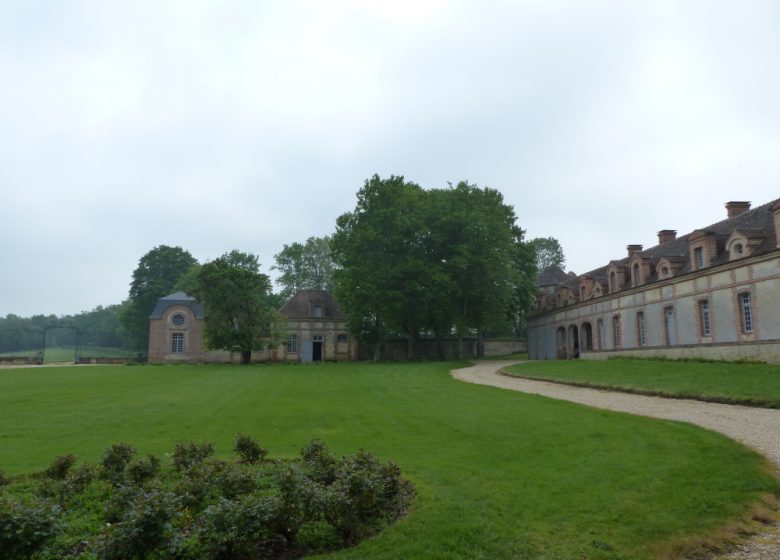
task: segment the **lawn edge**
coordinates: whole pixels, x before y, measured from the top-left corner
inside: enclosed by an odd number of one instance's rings
[[[747,399],[735,397],[701,395],[685,393],[676,393],[659,390],[640,389],[616,385],[546,378],[506,371],[502,368],[496,372],[507,377],[525,379],[571,386],[646,396],[653,396],[681,400],[691,400],[719,404],[748,406],[753,408],[780,409],[780,402],[757,399]]]

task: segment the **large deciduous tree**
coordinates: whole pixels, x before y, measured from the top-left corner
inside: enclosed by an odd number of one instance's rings
[[[334,276],[336,295],[345,310],[351,331],[362,340],[376,345],[392,334],[403,334],[409,341],[408,357],[413,357],[415,339],[420,331],[433,332],[439,340],[454,332],[461,338],[467,334],[477,334],[480,341],[488,330],[514,323],[532,298],[531,286],[535,269],[532,252],[523,241],[523,232],[515,223],[516,217],[512,207],[504,203],[502,195],[494,189],[482,188],[463,182],[445,189],[426,191],[400,177],[382,179],[375,175],[359,190],[356,210],[339,217],[332,245],[334,258],[339,268]]]
[[[556,265],[563,269],[565,262],[565,257],[563,249],[558,240],[552,237],[546,238],[535,238],[528,242],[535,252],[537,268],[541,271],[552,265]]]
[[[331,256],[330,237],[310,237],[303,243],[295,242],[285,246],[275,257],[276,264],[271,268],[280,272],[277,283],[282,286],[281,295],[286,298],[298,291],[304,289],[330,290],[334,264]]]
[[[205,338],[207,348],[241,352],[241,363],[250,363],[252,351],[277,347],[286,338],[284,317],[275,310],[269,277],[259,271],[258,258],[254,255],[235,250],[201,266],[198,272],[193,294],[205,308]]]
[[[484,334],[490,330],[503,330],[505,326],[512,324],[527,305],[528,293],[527,286],[532,283],[534,269],[531,254],[523,242],[523,230],[517,225],[514,209],[503,202],[503,196],[496,190],[462,182],[439,193],[445,212],[438,208],[434,213],[438,216],[436,229],[442,232],[440,237],[442,266],[450,284],[449,299],[455,332],[461,340],[465,334],[476,333],[478,340],[478,354],[482,354]]]
[[[338,267],[334,275],[335,295],[346,311],[348,325],[352,333],[361,340],[375,345],[375,357],[378,357],[378,344],[392,332],[408,332],[418,326],[420,308],[416,308],[412,298],[420,292],[419,274],[424,271],[422,266],[415,267],[420,258],[421,212],[422,188],[396,175],[384,180],[375,174],[357,194],[358,201],[354,211],[341,215],[337,220],[337,229],[331,243],[334,259]]]
[[[129,294],[129,303],[121,314],[121,321],[132,339],[135,349],[144,349],[148,346],[149,319],[158,299],[171,293],[182,275],[188,271],[197,262],[189,252],[179,247],[160,245],[146,253],[139,261],[138,266],[133,273]]]

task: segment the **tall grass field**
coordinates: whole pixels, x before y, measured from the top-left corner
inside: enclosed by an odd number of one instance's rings
[[[688,425],[596,410],[570,403],[458,382],[448,372],[461,364],[365,364],[354,363],[299,366],[88,366],[0,369],[0,468],[10,475],[45,469],[55,455],[70,453],[96,463],[110,444],[130,441],[140,453],[166,454],[180,441],[214,442],[218,455],[230,457],[236,433],[252,434],[275,457],[292,457],[313,438],[320,438],[337,454],[350,454],[361,448],[397,462],[416,487],[417,497],[409,515],[381,534],[352,548],[324,557],[344,559],[496,559],[602,560],[675,558],[718,540],[739,520],[748,519],[756,502],[780,490],[765,461],[758,455],[717,434]]]

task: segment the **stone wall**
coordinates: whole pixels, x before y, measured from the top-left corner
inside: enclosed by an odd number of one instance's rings
[[[717,359],[758,359],[768,361],[780,361],[774,348],[780,341],[780,252],[775,251],[760,257],[742,259],[738,261],[637,287],[612,296],[599,297],[533,316],[529,320],[529,358],[534,359],[571,358],[578,354],[584,358],[599,358],[608,355],[662,356],[671,358],[694,357]],[[740,295],[746,293],[751,297],[753,328],[749,333],[743,328]],[[701,301],[708,301],[710,332],[706,334],[702,324]],[[644,314],[645,340],[640,342],[638,313]]]
[[[446,339],[442,341],[440,349],[436,340],[428,339],[416,340],[414,347],[414,359],[421,360],[429,360],[444,359],[451,360],[477,357],[477,340],[473,338],[464,338],[460,346],[458,339]],[[518,340],[489,339],[484,341],[484,353],[485,357],[504,355],[527,351],[526,341]],[[378,357],[380,361],[408,361],[408,341],[400,339],[381,343]],[[367,361],[374,360],[374,349],[373,345],[364,344],[359,346],[358,359]]]
[[[204,362],[203,332],[204,321],[196,319],[192,310],[187,305],[172,305],[165,310],[160,319],[150,320],[149,345],[148,363],[161,363]],[[175,353],[172,350],[172,337],[175,332],[183,335],[183,351]],[[181,325],[175,325],[172,318],[177,315],[182,315],[185,322]]]

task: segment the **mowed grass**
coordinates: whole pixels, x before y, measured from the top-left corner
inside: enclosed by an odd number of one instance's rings
[[[615,359],[611,360],[565,360],[535,361],[507,368],[505,372],[518,376],[546,380],[551,380],[587,386],[616,389],[633,392],[681,398],[691,398],[715,402],[736,403],[775,408],[780,408],[780,366],[761,363],[691,362],[631,359]]]
[[[391,528],[352,549],[327,556],[342,559],[648,559],[672,556],[747,514],[758,499],[779,490],[762,457],[721,436],[688,425],[601,411],[563,402],[454,381],[447,372],[458,364],[331,364],[304,366],[86,366],[0,370],[0,468],[13,475],[45,468],[55,455],[69,453],[96,462],[109,444],[124,441],[135,443],[141,453],[166,454],[177,440],[214,441],[219,455],[230,456],[233,436],[240,431],[258,438],[274,457],[294,456],[311,438],[322,438],[334,452],[345,455],[363,447],[384,459],[395,459],[419,491],[412,513]]]

